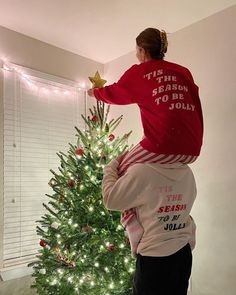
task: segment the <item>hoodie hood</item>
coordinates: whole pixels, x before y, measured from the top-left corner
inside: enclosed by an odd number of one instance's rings
[[[187,173],[191,170],[188,165],[178,162],[177,163],[169,164],[164,164],[156,163],[144,164],[151,168],[155,170],[157,172],[171,180],[178,181],[182,179],[186,174]]]

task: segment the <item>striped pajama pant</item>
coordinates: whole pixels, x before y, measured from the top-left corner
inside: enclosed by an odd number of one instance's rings
[[[139,144],[134,147],[125,155],[120,164],[118,171],[119,176],[124,175],[128,168],[134,164],[139,163],[150,163],[171,164],[179,162],[185,164],[189,164],[194,162],[197,158],[197,156],[183,155],[174,155],[158,154],[150,152],[146,150]],[[121,223],[125,229],[129,239],[131,248],[131,252],[135,257],[137,252],[137,247],[142,237],[143,233],[143,229],[136,216],[136,208],[131,208],[123,212],[121,216]]]

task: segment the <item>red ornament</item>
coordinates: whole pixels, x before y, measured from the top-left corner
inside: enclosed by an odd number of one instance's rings
[[[40,244],[41,247],[46,247],[47,246],[47,242],[45,240],[41,239],[39,244]]]
[[[110,252],[112,252],[114,250],[115,246],[112,244],[108,244],[110,245],[106,246],[106,249]]]
[[[75,154],[79,156],[82,156],[84,154],[84,150],[80,148],[78,148],[75,150]]]
[[[110,134],[108,138],[110,140],[108,141],[113,141],[115,138],[116,137],[112,134]]]
[[[98,119],[96,115],[94,115],[91,120],[91,121],[96,122],[98,121]]]

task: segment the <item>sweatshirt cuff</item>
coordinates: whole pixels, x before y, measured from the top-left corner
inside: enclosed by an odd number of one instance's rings
[[[93,91],[94,95],[97,100],[102,100],[99,92],[99,88],[94,88]]]

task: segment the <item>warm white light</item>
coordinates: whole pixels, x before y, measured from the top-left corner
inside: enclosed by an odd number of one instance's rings
[[[91,176],[91,181],[94,182],[96,181],[96,177],[95,176]]]
[[[33,90],[37,90],[39,87],[37,82],[32,79],[31,79],[29,75],[25,74],[24,70],[18,67],[7,63],[7,59],[4,57],[5,58],[1,58],[3,62],[3,69],[9,71],[14,71],[18,74],[20,78],[27,82],[27,83]],[[71,91],[67,89],[62,89],[60,90],[57,88],[52,89],[52,87],[47,87],[56,94],[62,94],[67,95],[67,96],[71,94]],[[49,89],[47,89],[44,87],[40,87],[40,90],[41,88],[44,94],[49,93]],[[80,85],[84,88],[86,88],[86,83],[84,82]],[[73,88],[76,89],[81,90],[81,88],[76,86]]]
[[[96,262],[94,265],[96,266],[94,267],[99,267],[99,263]]]
[[[64,272],[62,269],[58,269],[57,272],[62,275]]]
[[[94,286],[95,284],[92,280],[91,282],[91,286]]]
[[[51,283],[51,285],[56,285],[57,284],[57,280],[55,278]]]
[[[26,74],[22,74],[22,79],[29,79],[29,76]]]
[[[73,278],[72,280],[72,277],[68,277],[68,281],[71,282],[72,282]]]
[[[8,67],[5,63],[3,66],[4,71],[5,70],[10,71],[11,70],[10,67]]]
[[[94,210],[94,209],[91,205],[89,208],[90,213],[91,212],[95,211]]]
[[[45,94],[48,94],[49,92],[50,91],[46,88],[42,88],[42,92]]]
[[[126,246],[124,244],[120,244],[120,248],[124,248]]]

